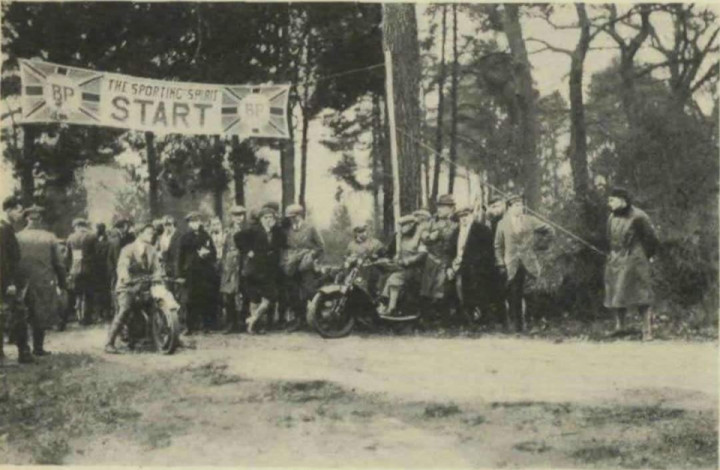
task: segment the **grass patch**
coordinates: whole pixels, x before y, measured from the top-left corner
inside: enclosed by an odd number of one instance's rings
[[[227,372],[228,364],[213,362],[209,362],[200,366],[185,367],[180,370],[182,374],[189,375],[193,381],[213,386],[217,386],[241,382],[246,380],[239,376],[235,375],[228,375]]]
[[[342,388],[328,381],[317,380],[315,381],[306,381],[278,382],[270,384],[269,393],[270,398],[277,401],[283,401],[297,403],[302,403],[312,401],[333,401],[349,396],[349,393]]]
[[[129,407],[128,403],[138,386],[137,382],[123,381],[121,371],[115,374],[101,373],[100,369],[118,367],[85,354],[65,354],[50,357],[34,365],[3,370],[8,388],[6,397],[0,404],[0,436],[7,435],[6,445],[29,457],[27,462],[20,463],[60,465],[71,451],[70,440],[85,435],[96,435],[110,432],[118,426],[139,419],[140,413]]]
[[[454,415],[461,413],[460,409],[457,405],[453,403],[447,404],[438,404],[436,403],[427,405],[424,410],[424,416],[427,418],[442,418]]]
[[[671,408],[663,408],[659,406],[642,407],[640,406],[628,406],[622,407],[618,406],[613,408],[601,407],[596,407],[586,408],[584,413],[586,422],[591,425],[602,425],[608,423],[631,424],[631,425],[648,424],[666,420],[673,420],[682,418],[686,414],[686,410]]]

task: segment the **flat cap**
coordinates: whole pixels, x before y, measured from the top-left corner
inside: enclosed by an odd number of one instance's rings
[[[444,194],[439,197],[437,203],[438,206],[454,206],[455,202],[453,196],[450,194]]]
[[[263,206],[257,213],[257,215],[258,219],[264,217],[262,216],[268,215],[277,216],[277,212],[273,207],[267,206]]]
[[[513,194],[515,195],[510,195],[506,200],[507,207],[509,207],[516,203],[520,202],[524,202],[524,198],[523,194]]]
[[[409,214],[404,216],[403,216],[399,219],[399,223],[400,225],[404,225],[412,223],[412,224],[416,223],[416,221],[413,215]]]
[[[298,215],[303,215],[304,213],[304,209],[301,205],[297,204],[292,204],[287,207],[285,211],[285,215],[288,217]]]
[[[196,220],[201,221],[203,216],[199,213],[201,212],[194,211],[192,211],[186,215],[185,220],[189,222],[189,221]]]
[[[412,215],[416,217],[423,217],[428,218],[428,219],[432,217],[431,213],[426,209],[419,209],[415,211],[414,211]]]
[[[230,214],[237,215],[242,214],[246,214],[247,211],[245,207],[241,205],[234,205],[230,210]]]
[[[362,233],[367,231],[367,226],[365,225],[358,225],[354,227],[353,227],[352,231],[356,234],[358,233]]]
[[[462,206],[458,208],[457,208],[454,213],[455,217],[461,217],[472,213],[473,211],[471,207],[467,206]]]
[[[621,187],[613,187],[610,193],[610,197],[615,197],[623,199],[628,203],[632,202],[631,201],[631,196],[630,192],[626,189]]]
[[[87,220],[83,218],[75,218],[72,222],[72,226],[73,228],[78,226],[89,227],[89,224]]]
[[[34,204],[30,207],[25,209],[22,213],[26,216],[33,214],[37,215],[43,213],[45,209],[42,207]]]

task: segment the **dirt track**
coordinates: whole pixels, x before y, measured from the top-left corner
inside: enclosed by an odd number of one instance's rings
[[[157,389],[132,403],[145,424],[73,443],[81,449],[68,456],[63,462],[85,464],[193,465],[197,464],[327,466],[534,466],[644,466],[663,468],[663,456],[653,457],[653,449],[669,439],[668,432],[688,434],[698,419],[706,416],[710,426],[717,418],[718,363],[716,343],[640,342],[595,343],[567,341],[557,344],[541,340],[502,337],[437,339],[425,337],[352,337],[328,342],[312,334],[271,334],[257,337],[212,335],[196,337],[194,349],[184,349],[172,356],[133,354],[110,356],[102,354],[104,331],[94,328],[51,335],[47,346],[52,351],[88,353],[110,363],[108,374],[157,376],[168,383],[176,376],[177,391],[167,390],[171,399],[157,400]],[[681,452],[677,458],[692,469],[693,465]]]

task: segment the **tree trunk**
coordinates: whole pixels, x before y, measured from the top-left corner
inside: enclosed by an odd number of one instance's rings
[[[24,204],[29,206],[33,204],[34,200],[35,186],[33,169],[35,160],[35,140],[37,133],[37,129],[30,125],[23,125],[23,140],[22,157],[17,165],[20,179],[21,197]]]
[[[516,132],[517,149],[522,159],[522,171],[521,178],[527,205],[532,208],[537,208],[541,201],[541,166],[536,152],[537,144],[537,105],[531,72],[531,68],[519,18],[519,4],[504,4],[503,25],[506,34],[517,73],[517,88],[516,93],[520,113],[519,120],[519,125]]]
[[[382,132],[382,117],[380,103],[380,96],[373,92],[372,97],[372,149],[371,153],[372,177],[373,218],[374,231],[376,235],[382,231],[381,213],[382,209],[379,196],[382,179],[382,157],[384,150],[382,146],[383,141]]]
[[[148,199],[150,213],[151,217],[156,218],[160,216],[159,197],[159,184],[158,177],[159,173],[156,148],[155,147],[155,137],[153,132],[145,131],[145,137],[146,153],[148,176],[149,180],[148,193],[149,201]]]
[[[238,161],[234,161],[232,166],[233,168],[234,192],[234,200],[236,205],[245,205],[245,173],[244,166]],[[233,135],[231,138],[231,145],[234,153],[239,154],[241,151],[241,144],[237,135]]]
[[[223,143],[219,135],[213,136],[213,156],[216,160],[215,162],[217,166],[216,169],[218,172],[218,177],[213,187],[213,207],[215,215],[222,220],[223,218],[223,195],[225,188],[225,178],[219,175],[223,172],[224,148]]]
[[[382,101],[383,117],[381,131],[381,152],[383,203],[382,217],[383,223],[383,233],[387,239],[393,233],[395,221],[394,218],[393,203],[394,191],[393,184],[391,155],[389,147],[388,124],[388,116],[387,101]]]
[[[570,131],[571,135],[570,146],[570,159],[575,195],[583,206],[587,203],[589,190],[589,179],[587,153],[587,133],[584,110],[583,93],[583,82],[584,62],[590,43],[590,24],[584,4],[575,3],[580,29],[580,38],[576,47],[571,56],[571,62],[569,78],[570,116]]]
[[[306,208],[306,197],[307,175],[308,139],[309,119],[305,110],[302,114],[301,154],[301,167],[299,200],[299,204]]]
[[[419,208],[421,201],[421,162],[418,144],[421,140],[420,109],[420,54],[418,40],[415,4],[383,4],[383,34],[384,46],[391,52],[394,77],[394,88],[393,92],[395,103],[400,181],[400,207],[402,213],[409,213]]]
[[[451,87],[451,124],[450,147],[450,164],[448,182],[448,193],[452,194],[454,190],[454,186],[456,175],[457,149],[457,123],[458,105],[457,101],[459,74],[458,52],[457,45],[457,3],[452,4],[453,14],[453,57]]]
[[[280,157],[282,196],[282,210],[295,202],[295,156],[293,116],[292,112],[294,104],[292,99],[288,102],[287,120],[288,118],[289,140],[281,143]],[[282,20],[283,23],[280,29],[282,47],[280,52],[281,56],[281,79],[285,81],[295,80],[290,71],[291,61],[289,40],[290,42],[289,32],[291,20],[291,16],[290,5],[288,4]]]
[[[432,190],[430,200],[431,207],[434,208],[436,203],[439,191],[439,178],[442,162],[441,156],[443,149],[443,128],[444,106],[444,91],[446,75],[446,69],[445,50],[447,31],[447,5],[443,5],[442,10],[441,47],[441,59],[438,80],[438,109],[435,148],[435,154],[433,171]]]

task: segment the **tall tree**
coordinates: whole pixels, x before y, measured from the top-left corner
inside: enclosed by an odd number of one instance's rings
[[[537,208],[541,201],[541,168],[536,151],[537,145],[537,116],[536,93],[533,87],[533,82],[530,64],[520,21],[520,5],[507,3],[503,5],[503,11],[502,20],[504,32],[507,37],[512,57],[517,80],[516,99],[519,122],[515,132],[515,140],[517,144],[517,150],[522,160],[522,167],[521,171],[525,197],[528,205],[533,208]]]
[[[459,71],[458,42],[458,26],[457,22],[458,18],[457,11],[458,7],[458,3],[453,3],[452,7],[453,19],[453,39],[452,43],[453,53],[451,86],[451,122],[450,145],[450,159],[448,183],[448,193],[453,194],[456,173],[457,151],[457,131],[458,109],[458,93]]]
[[[433,170],[432,189],[430,203],[434,206],[439,193],[439,177],[442,164],[441,156],[443,151],[443,127],[444,105],[444,93],[446,74],[446,61],[445,56],[447,29],[447,5],[443,4],[442,9],[441,42],[440,41],[441,55],[440,64],[437,82],[438,84],[438,100],[437,123],[435,143],[435,154]]]
[[[420,56],[417,29],[417,22],[414,4],[383,4],[383,37],[384,45],[391,53],[393,70],[395,111],[396,117],[400,182],[400,204],[401,212],[407,213],[417,209],[421,204],[421,171],[419,145],[421,140],[420,109],[419,103],[420,93]]]

